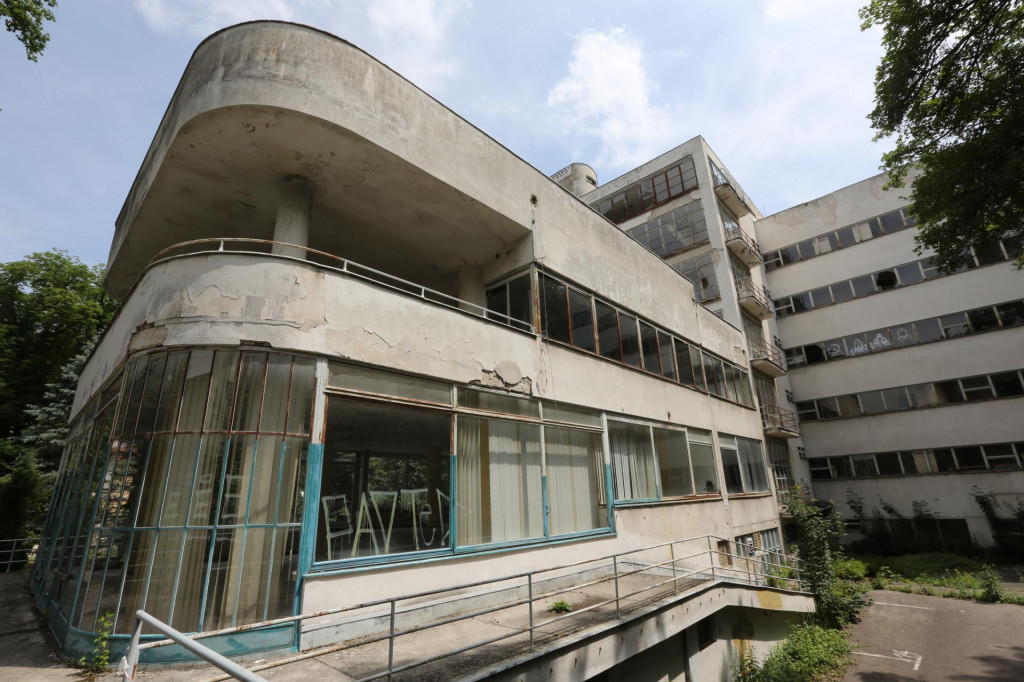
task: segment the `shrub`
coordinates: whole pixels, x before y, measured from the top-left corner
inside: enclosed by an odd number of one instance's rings
[[[977,579],[981,586],[980,598],[984,601],[991,602],[1000,602],[1003,598],[1003,590],[1000,577],[997,571],[990,565],[984,565],[977,575]]]
[[[896,573],[910,579],[916,579],[927,575],[936,576],[955,570],[966,571],[978,571],[982,565],[978,560],[960,555],[948,553],[929,553],[927,554],[910,554],[888,558],[885,563]]]
[[[838,676],[848,665],[848,654],[852,648],[845,631],[829,629],[814,625],[795,625],[785,640],[781,642],[760,665],[751,653],[740,658],[733,666],[734,678],[737,682],[813,682],[827,675]]]

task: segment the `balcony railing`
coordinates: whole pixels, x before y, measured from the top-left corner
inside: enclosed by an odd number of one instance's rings
[[[366,658],[359,659],[366,674],[358,682],[390,678],[397,674],[472,651],[477,665],[509,656],[492,646],[516,637],[528,638],[529,649],[539,655],[565,647],[565,636],[584,627],[645,616],[668,604],[682,602],[714,585],[766,588],[809,594],[799,559],[776,551],[756,551],[727,539],[706,535],[660,543],[595,558],[427,591],[385,598],[347,606],[185,636],[144,611],[137,611],[130,647],[120,666],[125,682],[135,679],[141,652],[174,644],[182,645],[229,674],[212,678],[210,682],[235,678],[256,682],[263,679],[253,673],[344,651],[350,662],[364,650]],[[380,631],[305,650],[283,658],[259,661],[245,669],[196,641],[314,619],[341,624],[353,613],[361,620],[377,619]],[[411,618],[417,605],[429,600],[435,607],[451,599],[463,599],[475,592],[487,600],[446,616],[443,608],[423,622]],[[453,630],[462,621],[483,616],[504,627],[503,633],[465,642],[465,629]],[[539,618],[548,603],[571,594],[586,601],[586,605],[559,616]],[[436,643],[428,651],[408,635],[436,628]],[[141,642],[143,624],[169,639]],[[367,650],[368,646],[378,643],[387,650]]]
[[[763,427],[766,435],[786,438],[799,436],[799,431],[797,418],[794,412],[774,404],[763,404],[760,409]]]
[[[786,373],[786,368],[782,354],[779,350],[763,338],[755,338],[748,341],[751,354],[751,365],[757,370],[774,378],[781,376]]]
[[[726,206],[732,213],[739,217],[752,212],[749,200],[736,183],[727,172],[712,163],[711,168],[713,177],[715,194]]]
[[[763,263],[763,259],[756,241],[735,223],[729,220],[726,224],[726,245],[734,255],[749,267],[754,267]]]
[[[31,564],[38,539],[0,539],[0,573],[12,572],[20,570]]]
[[[155,255],[150,262],[150,266],[167,259],[188,255],[212,253],[255,254],[302,260],[324,268],[385,287],[393,291],[462,312],[518,330],[534,333],[533,325],[468,301],[463,300],[335,255],[307,247],[273,241],[247,238],[210,238],[185,242],[168,247]],[[290,254],[305,253],[305,259]]]
[[[736,291],[739,304],[750,313],[761,320],[767,319],[775,315],[769,291],[764,287],[758,287],[749,277],[736,280]]]

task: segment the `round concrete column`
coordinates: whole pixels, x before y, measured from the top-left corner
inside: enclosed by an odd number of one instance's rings
[[[303,247],[308,246],[309,226],[315,187],[314,183],[307,177],[298,175],[289,175],[282,180],[279,203],[277,210],[273,241]],[[296,248],[274,244],[272,253],[300,258],[305,258],[307,251],[303,248]]]
[[[460,267],[457,271],[458,298],[462,301],[486,308],[486,291],[484,287],[481,267],[473,264],[467,264]],[[479,313],[480,309],[460,303],[461,308],[468,311]]]

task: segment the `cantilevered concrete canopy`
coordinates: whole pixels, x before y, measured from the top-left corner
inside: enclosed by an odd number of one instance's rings
[[[293,174],[309,177],[316,185],[308,245],[444,291],[455,292],[457,269],[466,263],[484,265],[531,232],[531,186],[539,172],[382,64],[342,40],[308,27],[276,22],[257,22],[228,28],[208,38],[197,49],[168,108],[119,217],[108,264],[107,289],[116,296],[123,296],[157,251],[191,239],[222,237],[272,238],[282,177]]]

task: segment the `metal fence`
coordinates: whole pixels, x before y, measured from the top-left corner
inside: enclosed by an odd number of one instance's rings
[[[8,573],[18,571],[31,565],[35,555],[35,551],[38,540],[29,538],[21,538],[17,539],[0,539],[0,572]]]
[[[355,615],[362,619],[386,618],[387,630],[311,649],[297,654],[252,666],[241,679],[258,680],[251,673],[379,642],[387,642],[387,662],[376,672],[358,680],[364,682],[391,677],[401,672],[512,638],[523,637],[522,645],[534,651],[539,637],[557,641],[566,631],[585,623],[580,616],[597,612],[610,620],[643,610],[692,588],[716,581],[804,592],[798,559],[778,552],[755,550],[730,540],[704,535],[518,574],[378,600],[248,625],[201,633],[187,637],[142,611],[137,613],[135,633],[127,656],[120,662],[125,681],[132,680],[140,651],[189,641],[187,648],[198,655],[196,639],[333,616]],[[484,615],[525,606],[528,613],[525,626],[506,625],[508,632],[437,654],[396,664],[396,643],[401,637]],[[425,622],[413,622],[418,604],[427,598],[465,599],[468,591],[473,596],[494,595],[486,588],[494,588],[506,598],[486,606]],[[538,604],[586,588],[593,591],[597,600],[581,608],[537,622]],[[138,644],[144,623],[154,627],[170,639]],[[239,675],[207,655],[203,657],[229,674],[213,679],[222,680]]]

